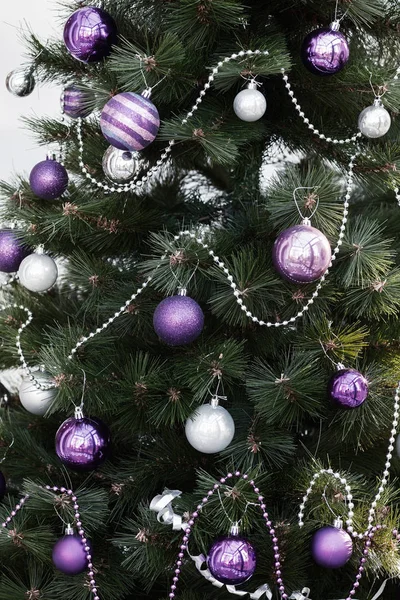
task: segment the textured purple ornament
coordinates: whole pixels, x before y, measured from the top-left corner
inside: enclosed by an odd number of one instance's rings
[[[27,257],[32,252],[18,240],[12,230],[4,229],[6,230],[0,230],[0,271],[3,272],[10,273],[18,271],[18,269],[23,259]]]
[[[319,279],[327,269],[331,261],[331,248],[328,240],[324,234],[319,230],[308,225],[301,224],[292,227],[282,232],[278,237],[273,248],[273,260],[275,268],[282,277],[294,283],[310,283]]]
[[[334,374],[329,383],[328,390],[330,398],[337,404],[344,408],[355,408],[361,405],[367,398],[369,388],[367,379],[359,372],[354,369],[341,369]]]
[[[160,124],[160,120],[158,111],[154,104],[148,99],[141,95],[131,92],[124,92],[112,97],[105,105],[101,114],[100,125],[103,135],[111,145],[121,150],[130,151],[138,151],[142,150],[150,144],[156,138]]]
[[[313,558],[318,565],[327,568],[332,569],[339,568],[345,565],[351,557],[353,549],[353,543],[351,537],[344,529],[340,529],[332,526],[326,526],[316,532],[312,539],[311,550]]]
[[[58,198],[66,191],[68,184],[68,174],[64,166],[55,160],[49,158],[40,162],[33,168],[30,174],[30,187],[35,195],[42,199],[51,200]]]
[[[64,42],[67,49],[73,57],[82,62],[88,63],[100,61],[110,54],[112,45],[117,44],[117,28],[114,20],[108,13],[99,8],[88,6],[79,9],[72,14],[66,23],[64,29]]]
[[[341,32],[336,30],[332,27],[323,28],[313,31],[306,36],[302,45],[301,54],[303,63],[308,70],[317,75],[332,75],[337,73],[342,70],[347,63],[349,58],[349,46],[347,40]]]
[[[234,585],[243,583],[252,577],[256,568],[256,554],[254,549],[248,540],[238,536],[227,536],[217,540],[212,546],[208,554],[207,561],[207,565],[211,573],[217,581],[229,585]]]
[[[61,98],[61,108],[66,115],[74,119],[87,117],[92,111],[92,107],[94,100],[94,94],[89,90],[83,90],[76,86],[69,86],[64,89]]]
[[[80,537],[76,535],[66,535],[58,540],[55,545],[52,552],[52,558],[54,565],[58,570],[67,575],[76,575],[83,572],[87,568],[88,562],[85,550]]]
[[[202,310],[197,302],[188,296],[175,295],[164,299],[157,307],[154,313],[153,320],[154,329],[163,342],[173,346],[188,344],[195,340],[201,334],[204,324],[204,315]]]
[[[77,471],[94,470],[105,462],[109,454],[111,441],[109,428],[99,419],[86,417],[78,418],[72,417],[63,422],[56,434],[55,442],[57,455],[64,464],[72,469]]]
[[[2,500],[5,495],[6,491],[6,481],[4,476],[2,472],[0,470],[0,500]]]

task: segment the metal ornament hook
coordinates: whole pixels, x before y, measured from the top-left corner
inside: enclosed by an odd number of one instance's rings
[[[169,262],[169,267],[172,274],[178,284],[178,295],[185,296],[187,295],[187,289],[195,274],[199,267],[200,260],[199,259],[197,253],[196,254],[197,258],[197,262],[193,270],[193,271],[185,285],[183,284],[176,274],[172,268],[171,262]],[[181,251],[184,252],[184,249],[177,249],[177,251]]]
[[[311,225],[311,219],[315,214],[319,206],[319,197],[317,196],[316,206],[309,216],[304,216],[299,206],[296,194],[298,190],[317,190],[321,186],[299,186],[294,189],[293,194],[293,198],[297,208],[299,214],[302,219],[302,225]]]

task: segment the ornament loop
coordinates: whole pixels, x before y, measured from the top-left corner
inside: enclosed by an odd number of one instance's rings
[[[300,216],[302,219],[302,224],[305,225],[310,226],[312,217],[314,216],[318,208],[319,204],[319,196],[316,197],[316,203],[315,207],[309,216],[305,216],[302,212],[299,206],[296,194],[298,190],[317,190],[321,186],[299,186],[294,189],[293,194],[293,198]]]

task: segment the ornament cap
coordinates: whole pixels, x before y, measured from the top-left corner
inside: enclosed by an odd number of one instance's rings
[[[311,222],[310,218],[306,217],[304,217],[301,224],[305,226],[309,227],[311,226]]]
[[[74,415],[75,419],[80,420],[84,419],[83,408],[84,407],[78,406],[76,408],[75,406],[75,411]]]
[[[217,395],[213,395],[210,402],[211,407],[215,409],[216,408],[219,406],[219,397]]]
[[[254,90],[258,88],[258,84],[256,80],[254,78],[247,83],[246,88],[249,89]]]
[[[374,98],[373,106],[378,107],[382,107],[383,105],[381,98],[381,96],[376,96],[375,100]]]
[[[338,371],[341,370],[345,370],[346,368],[344,364],[340,362],[338,363],[337,363],[336,367]]]
[[[233,536],[239,536],[240,531],[239,522],[233,522],[230,529],[230,535]]]
[[[67,524],[64,534],[67,536],[71,536],[74,535],[74,530],[71,524]]]
[[[343,521],[340,517],[336,517],[338,518],[335,518],[333,525],[336,529],[343,529]]]
[[[146,99],[150,99],[152,94],[152,89],[151,87],[147,87],[140,95]]]
[[[339,20],[335,20],[329,26],[332,31],[339,31],[340,29],[340,22]]]
[[[187,294],[187,289],[183,287],[179,287],[177,293],[177,295],[182,296],[186,296]]]

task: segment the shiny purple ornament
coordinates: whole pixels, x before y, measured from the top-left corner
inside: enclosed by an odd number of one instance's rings
[[[254,548],[248,540],[238,536],[227,536],[217,540],[212,546],[207,557],[207,565],[211,573],[216,580],[227,585],[235,585],[243,583],[251,578],[256,568],[256,554]]]
[[[79,471],[94,470],[105,462],[109,455],[111,442],[109,429],[100,419],[87,417],[79,418],[71,417],[62,423],[56,434],[55,442],[56,448],[56,452],[63,464],[74,470]]]
[[[292,227],[280,233],[273,247],[273,262],[276,269],[282,277],[294,283],[310,283],[319,279],[326,271],[331,261],[331,248],[328,240],[324,234],[319,230],[309,225],[301,224]]]
[[[2,472],[0,470],[0,500],[2,500],[5,495],[6,491],[6,481],[4,476]]]
[[[334,569],[339,568],[345,565],[351,557],[353,549],[353,543],[349,534],[343,529],[330,526],[326,526],[316,532],[312,538],[311,549],[313,558],[318,565],[325,568]]]
[[[345,37],[340,31],[336,30],[334,24],[329,27],[318,29],[308,34],[304,40],[301,51],[301,55],[303,63],[308,70],[315,74],[324,76],[336,74],[344,68],[349,59],[349,46]]]
[[[67,49],[72,56],[81,62],[88,63],[100,61],[110,54],[112,45],[117,44],[117,28],[114,19],[106,12],[99,8],[88,6],[79,9],[72,14],[66,23],[64,29],[64,42]]]
[[[48,158],[47,159],[38,163],[32,170],[30,174],[30,186],[33,193],[41,199],[49,200],[53,200],[60,197],[66,190],[68,185],[68,174],[64,166],[55,160]]]
[[[88,562],[85,550],[80,537],[77,535],[66,535],[58,540],[55,545],[52,552],[52,558],[54,565],[58,570],[67,575],[76,575],[83,572],[88,567]]]
[[[367,379],[359,372],[354,369],[341,369],[335,373],[331,379],[328,386],[328,392],[331,399],[338,405],[344,408],[355,408],[361,405],[367,398],[369,388]]]
[[[20,265],[23,259],[27,257],[32,252],[18,240],[12,230],[6,229],[4,230],[0,230],[0,272],[10,273],[18,271]]]
[[[163,342],[169,345],[174,346],[188,344],[195,340],[201,334],[204,324],[204,314],[198,303],[190,297],[182,295],[176,295],[167,298],[160,302],[154,313],[153,320],[154,329]]]

